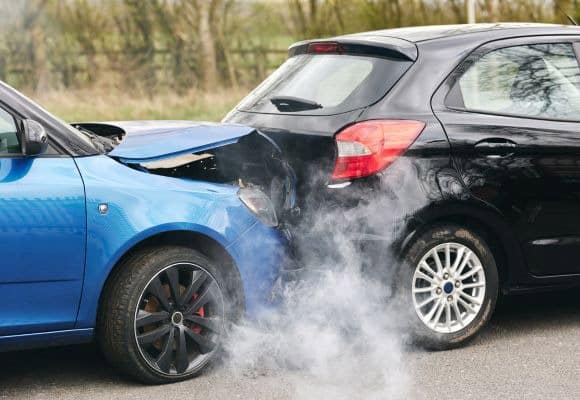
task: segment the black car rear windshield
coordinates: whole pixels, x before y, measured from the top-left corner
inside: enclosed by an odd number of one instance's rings
[[[338,54],[301,54],[289,59],[240,103],[237,108],[242,111],[247,111],[260,113],[314,115],[328,115],[351,111],[374,103],[384,96],[411,65],[411,61],[393,58]],[[285,108],[280,107],[281,100],[289,99],[290,105]]]

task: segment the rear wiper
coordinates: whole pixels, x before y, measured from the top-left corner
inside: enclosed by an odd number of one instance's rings
[[[291,96],[275,96],[270,98],[270,102],[275,105],[278,111],[285,112],[291,112],[311,110],[323,108],[324,107],[320,104],[310,100]]]

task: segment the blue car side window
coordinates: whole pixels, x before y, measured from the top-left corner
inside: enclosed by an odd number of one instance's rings
[[[12,115],[0,107],[0,154],[19,154],[21,151],[19,140],[18,130],[14,119]]]

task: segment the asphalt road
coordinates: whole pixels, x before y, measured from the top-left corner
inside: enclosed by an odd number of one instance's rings
[[[409,378],[400,384],[406,388],[404,398],[419,399],[571,399],[580,397],[580,291],[555,294],[546,294],[513,298],[501,305],[491,323],[472,344],[459,350],[431,353],[415,350],[405,350],[402,355],[402,364]],[[168,386],[147,387],[118,377],[99,355],[94,346],[72,346],[70,347],[1,354],[0,399],[164,399],[273,399],[338,398],[308,390],[320,384],[298,370],[239,375],[230,373],[223,365],[194,380]],[[368,399],[372,388],[368,392],[358,391],[355,395],[349,394],[349,398]]]

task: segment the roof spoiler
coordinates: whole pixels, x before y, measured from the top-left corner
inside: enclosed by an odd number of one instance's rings
[[[339,54],[347,54],[377,56],[396,58],[412,61],[416,61],[418,55],[418,51],[415,44],[406,40],[393,37],[377,36],[345,36],[329,39],[301,41],[292,45],[288,51],[288,56],[291,57],[302,54],[330,53]]]

